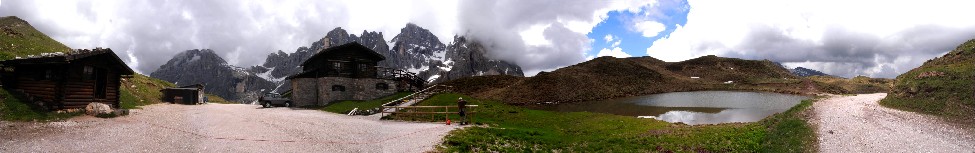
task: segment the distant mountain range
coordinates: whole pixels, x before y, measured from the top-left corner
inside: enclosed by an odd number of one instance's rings
[[[413,24],[407,24],[400,33],[389,41],[385,40],[382,33],[363,31],[360,35],[350,34],[342,28],[336,28],[327,33],[321,40],[312,43],[309,47],[299,47],[294,53],[287,53],[280,51],[268,55],[264,64],[245,68],[228,65],[225,61],[210,50],[190,50],[179,54],[150,75],[150,76],[184,85],[200,83],[209,86],[207,91],[230,100],[242,102],[254,101],[261,92],[283,92],[290,89],[290,84],[283,78],[300,72],[300,64],[322,49],[351,42],[357,42],[372,49],[387,58],[378,64],[380,66],[401,69],[416,73],[421,77],[432,83],[455,79],[468,76],[487,75],[501,75],[524,76],[521,67],[509,62],[492,59],[487,56],[489,51],[479,43],[461,36],[455,36],[454,41],[449,44],[444,44],[428,30]]]
[[[801,77],[816,76],[834,76],[819,71],[806,68],[802,67],[797,67],[793,69],[789,69],[790,72],[796,75]]]

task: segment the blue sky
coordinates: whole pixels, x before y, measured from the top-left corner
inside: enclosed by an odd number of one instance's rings
[[[646,49],[650,47],[654,41],[667,37],[679,26],[684,26],[687,22],[687,15],[691,9],[686,0],[672,0],[674,1],[663,0],[650,7],[644,7],[638,12],[633,12],[624,10],[616,11],[612,11],[607,14],[608,18],[598,24],[593,28],[591,33],[587,34],[587,37],[594,40],[591,46],[592,48],[589,55],[597,55],[600,50],[613,48],[613,44],[619,41],[619,46],[623,52],[633,56],[647,56]],[[634,28],[634,24],[641,21],[652,21],[660,23],[664,25],[665,29],[655,36],[651,37],[647,37],[643,36],[642,32]],[[613,36],[613,41],[608,41],[605,39],[607,35]]]

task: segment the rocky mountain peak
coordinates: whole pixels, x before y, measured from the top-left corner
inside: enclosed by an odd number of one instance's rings
[[[269,91],[274,88],[274,84],[249,72],[242,68],[229,65],[225,60],[217,55],[213,50],[207,49],[194,49],[182,52],[150,74],[150,76],[156,78],[175,83],[178,86],[182,86],[196,84],[203,84],[207,87],[206,92],[217,95],[229,100],[244,102],[245,101],[253,101],[263,91]]]
[[[793,69],[790,69],[790,73],[791,72],[796,75],[801,77],[814,76],[831,76],[831,75],[824,73],[820,71],[810,69],[802,67],[797,67]]]
[[[394,37],[391,42],[395,43],[393,50],[397,51],[398,54],[405,54],[410,53],[415,54],[430,55],[437,51],[441,51],[446,47],[436,36],[428,30],[420,27],[414,24],[410,23],[405,27],[401,29],[401,33]]]
[[[223,58],[219,57],[216,53],[209,49],[192,49],[194,50],[189,50],[179,53],[173,57],[170,61],[168,61],[166,65],[185,66],[189,64],[193,64],[199,62],[203,62],[221,64],[225,64],[227,63]]]
[[[294,53],[287,53],[279,50],[268,55],[263,65],[246,68],[247,69],[227,65],[225,61],[210,50],[192,50],[183,52],[151,75],[155,77],[182,85],[186,83],[207,82],[220,85],[208,85],[208,92],[211,87],[228,90],[213,91],[213,93],[228,99],[243,102],[250,101],[252,97],[260,92],[284,92],[290,89],[290,84],[284,78],[301,72],[300,64],[321,50],[331,46],[335,46],[353,42],[357,42],[384,56],[386,60],[379,62],[379,66],[400,69],[415,73],[431,82],[435,83],[457,78],[480,75],[505,75],[524,76],[519,66],[503,61],[492,59],[484,55],[488,52],[486,48],[474,41],[469,41],[460,36],[455,36],[455,42],[450,45],[443,44],[438,37],[428,30],[413,24],[407,24],[397,36],[387,42],[382,32],[375,32],[363,31],[360,35],[349,34],[346,30],[339,27],[330,31],[322,38],[306,47],[299,47]],[[192,60],[195,55],[201,55],[200,58],[210,62],[190,64],[179,64]]]

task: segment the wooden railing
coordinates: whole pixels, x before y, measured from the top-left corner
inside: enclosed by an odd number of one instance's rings
[[[459,114],[458,106],[382,106],[381,115],[390,114],[409,114],[420,115],[429,114],[431,119],[432,120],[436,120],[436,116],[439,114],[444,114],[444,121],[449,120],[450,114]],[[468,122],[475,123],[473,119],[476,112],[475,108],[479,105],[465,105],[467,109],[466,108],[465,114],[465,118],[469,119]],[[453,109],[453,111],[450,110]]]
[[[403,97],[383,104],[382,106],[395,106],[401,104],[404,100],[408,100],[412,99],[413,100],[417,100],[417,95],[422,94],[432,94],[430,95],[431,97],[433,93],[427,93],[432,91],[441,90],[448,90],[452,87],[451,86],[441,85],[434,85],[436,86],[431,86],[426,88],[422,90]],[[422,100],[424,99],[420,99],[418,100]]]

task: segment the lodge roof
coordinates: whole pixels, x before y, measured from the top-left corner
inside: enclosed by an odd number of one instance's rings
[[[320,51],[301,64],[303,66],[307,65],[311,61],[313,61],[313,59],[326,57],[331,54],[337,51],[344,50],[353,50],[364,53],[368,56],[378,61],[385,60],[384,56],[369,48],[362,45],[357,42],[352,42],[341,45],[327,48]]]
[[[200,84],[191,84],[193,85],[182,86],[178,88],[201,88],[205,87],[204,85]]]

